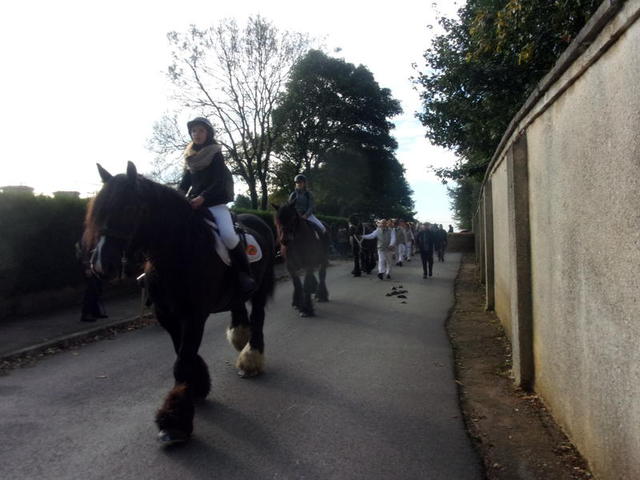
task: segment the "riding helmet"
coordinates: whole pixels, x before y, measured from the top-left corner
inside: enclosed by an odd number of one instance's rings
[[[294,181],[295,182],[305,182],[306,184],[306,178],[304,175],[300,174],[299,174],[295,176]]]
[[[198,124],[203,125],[208,132],[210,141],[215,138],[215,130],[212,124],[207,118],[203,117],[197,117],[187,123],[187,129],[190,134],[192,127]]]

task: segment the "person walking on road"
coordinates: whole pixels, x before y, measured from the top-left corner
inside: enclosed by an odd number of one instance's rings
[[[439,225],[436,224],[436,240],[438,260],[441,262],[445,261],[444,255],[446,250],[448,235],[441,224]]]
[[[363,240],[377,239],[378,261],[378,277],[381,281],[386,276],[387,279],[391,279],[391,267],[393,260],[393,253],[396,243],[396,237],[394,229],[389,227],[388,221],[385,219],[378,220],[377,229],[369,234],[361,236],[362,241]]]
[[[394,224],[394,229],[396,237],[396,256],[397,254],[396,262],[396,266],[402,267],[403,263],[406,259],[406,231],[404,227],[404,222],[402,219],[398,219]]]
[[[85,283],[85,290],[83,298],[80,321],[87,322],[95,322],[96,320],[108,317],[100,298],[102,293],[102,280],[95,275],[92,270],[90,264],[91,252],[87,251],[83,246],[83,241],[78,241],[75,246],[76,250],[76,257],[82,266]]]
[[[405,230],[405,258],[407,262],[410,262],[413,254],[413,246],[415,239],[412,223],[408,222],[404,222],[403,220],[402,225]]]
[[[360,219],[356,216],[352,214],[349,218],[348,235],[353,257],[354,267],[351,273],[354,277],[360,277],[362,272],[361,265],[361,252],[362,250],[361,241],[358,237],[358,235],[362,229]]]
[[[233,177],[225,164],[221,146],[215,139],[215,131],[209,120],[203,117],[197,117],[187,123],[188,132],[192,140],[187,146],[184,153],[185,165],[182,178],[178,188],[180,192],[186,195],[193,209],[207,208],[215,219],[221,239],[229,252],[233,269],[243,298],[249,298],[257,286],[252,276],[249,263],[243,245],[235,229],[227,203],[233,201],[234,197]]]
[[[427,279],[427,276],[431,277],[433,273],[433,265],[434,237],[434,233],[431,229],[431,226],[429,222],[425,222],[421,227],[417,235],[416,240],[417,247],[420,253],[423,269],[423,279]]]

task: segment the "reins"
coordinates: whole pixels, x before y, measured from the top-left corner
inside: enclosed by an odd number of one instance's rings
[[[141,217],[145,208],[141,206],[135,206],[133,228],[130,232],[124,232],[104,226],[99,229],[100,236],[101,235],[124,241],[125,243],[122,251],[121,264],[119,279],[123,279],[126,275],[126,271],[129,261],[127,254],[129,252],[132,242],[138,231]]]

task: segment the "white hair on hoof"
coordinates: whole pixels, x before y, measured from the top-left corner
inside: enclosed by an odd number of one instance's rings
[[[227,328],[227,338],[230,344],[238,351],[242,351],[245,346],[249,341],[251,332],[249,327],[245,326],[239,326],[232,328]]]
[[[248,342],[237,359],[236,366],[240,370],[239,375],[245,378],[256,376],[264,372],[264,355],[259,351],[251,348]]]

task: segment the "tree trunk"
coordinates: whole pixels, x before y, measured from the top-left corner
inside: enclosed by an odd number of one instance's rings
[[[262,210],[267,210],[269,205],[268,198],[268,185],[266,179],[267,178],[260,178],[261,189],[260,208]]]
[[[256,209],[258,209],[258,196],[256,188],[255,182],[251,182],[248,186],[249,186],[249,190],[251,201],[251,208],[255,210]]]

